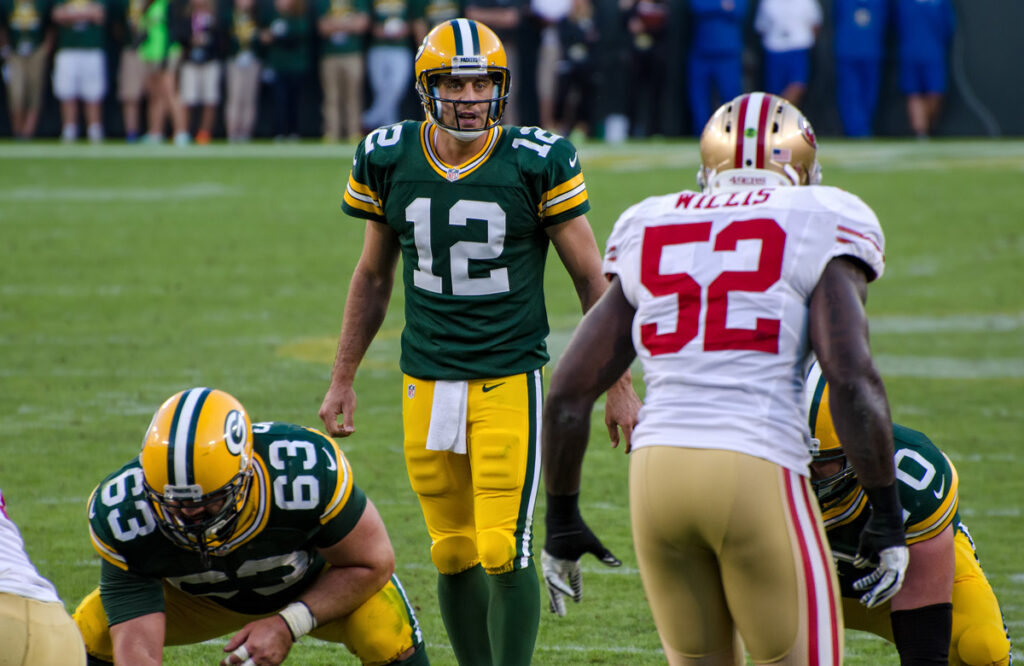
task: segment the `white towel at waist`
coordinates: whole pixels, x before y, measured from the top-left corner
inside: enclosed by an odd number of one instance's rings
[[[449,381],[439,380],[434,382],[434,391],[431,415],[426,444],[427,450],[442,451],[449,451],[459,454],[466,454],[466,430],[468,387],[468,381]]]

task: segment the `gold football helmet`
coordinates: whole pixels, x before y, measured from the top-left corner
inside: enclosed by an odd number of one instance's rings
[[[147,495],[154,506],[161,531],[175,544],[200,553],[205,560],[231,536],[243,513],[251,514],[247,504],[253,473],[253,437],[250,419],[239,401],[225,392],[206,388],[193,388],[174,394],[157,410],[146,432],[139,458],[144,474]]]
[[[810,430],[812,463],[841,461],[841,469],[821,479],[814,479],[812,474],[812,483],[818,497],[823,501],[846,495],[856,482],[853,469],[843,451],[842,446],[835,431],[829,403],[829,388],[825,378],[821,372],[818,362],[814,361],[808,372],[805,385],[805,400],[808,410],[808,423]]]
[[[510,78],[505,49],[494,32],[483,23],[459,17],[439,24],[426,35],[416,54],[415,61],[416,90],[429,120],[463,140],[471,140],[485,131],[499,124],[504,112],[509,92]],[[443,103],[466,103],[441,97],[437,82],[439,75],[464,76],[489,76],[494,82],[488,122],[481,129],[465,130],[459,126],[457,113],[454,126],[441,122]]]
[[[821,179],[820,167],[816,159],[817,145],[815,134],[809,122],[797,108],[780,97],[761,92],[755,92],[742,95],[721,106],[707,122],[700,139],[701,166],[698,172],[697,182],[702,191],[739,188],[818,184]]]

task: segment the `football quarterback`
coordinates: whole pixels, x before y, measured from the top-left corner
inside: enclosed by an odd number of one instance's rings
[[[801,112],[782,98],[753,92],[725,103],[710,119],[701,139],[700,192],[684,191],[647,198],[623,212],[607,241],[603,271],[614,276],[611,286],[579,325],[551,378],[542,427],[543,468],[548,492],[547,519],[581,542],[589,537],[576,503],[593,402],[634,359],[641,361],[647,390],[640,420],[633,434],[629,475],[631,524],[641,579],[669,664],[743,664],[743,648],[755,663],[804,664],[842,662],[843,637],[837,591],[819,510],[810,490],[802,395],[804,371],[813,350],[830,377],[847,377],[837,409],[864,428],[851,434],[850,460],[863,479],[872,509],[856,555],[866,569],[856,583],[873,606],[899,591],[907,556],[892,458],[891,424],[884,389],[869,352],[864,304],[868,284],[884,269],[884,238],[877,217],[865,203],[846,191],[820,185],[815,134]]]
[[[857,548],[860,533],[869,517],[865,494],[845,456],[834,427],[829,406],[829,387],[816,363],[811,366],[806,382],[806,398],[812,442],[811,477],[822,511],[830,546],[837,565],[846,628],[869,631],[894,643],[904,663],[948,663],[955,666],[985,666],[1009,664],[1010,642],[997,599],[976,557],[975,546],[958,512],[958,479],[956,469],[946,455],[922,433],[894,423],[895,463],[910,558],[903,588],[888,602],[870,610],[856,601],[862,595],[851,587],[859,572],[851,564]]]
[[[394,554],[380,515],[354,480],[349,462],[332,439],[314,430],[282,422],[251,423],[245,408],[232,396],[220,390],[195,388],[176,393],[157,410],[146,432],[140,454],[98,484],[87,504],[92,543],[103,560],[99,587],[82,601],[73,615],[85,640],[91,663],[157,664],[164,645],[194,644],[236,631],[225,648],[224,664],[279,664],[285,659],[293,643],[306,634],[344,645],[365,664],[428,664],[428,660],[415,616],[394,571]]]
[[[539,486],[540,418],[548,326],[543,285],[549,247],[554,245],[586,311],[609,285],[600,268],[600,253],[586,215],[590,205],[578,152],[567,139],[539,128],[501,125],[511,82],[506,53],[494,31],[477,21],[461,18],[440,23],[427,34],[415,60],[416,86],[427,120],[406,121],[372,130],[357,147],[341,209],[364,223],[363,252],[350,280],[335,362],[320,414],[329,435],[346,436],[354,433],[355,373],[385,316],[399,260],[402,264],[405,314],[401,343],[404,455],[412,489],[417,493],[430,537],[430,557],[438,572],[438,603],[458,662],[466,665],[530,664],[539,623],[539,593],[533,555],[533,514]],[[640,404],[627,374],[606,400],[606,420],[617,443],[619,425],[628,438]],[[606,564],[619,563],[609,552]]]

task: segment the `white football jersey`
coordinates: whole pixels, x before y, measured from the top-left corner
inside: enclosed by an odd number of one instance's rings
[[[861,260],[878,278],[884,269],[884,237],[876,216],[858,197],[831,186],[800,186],[719,192],[714,195],[686,191],[647,199],[627,210],[617,222],[607,243],[604,272],[618,275],[626,298],[636,309],[632,327],[633,344],[642,363],[647,390],[638,425],[633,434],[633,448],[657,445],[734,450],[763,458],[807,476],[809,434],[802,401],[803,379],[809,360],[808,301],[828,261],[844,254]]]
[[[13,594],[45,602],[61,602],[53,584],[40,575],[26,554],[23,541],[16,525],[7,515],[2,493],[0,491],[0,592]]]

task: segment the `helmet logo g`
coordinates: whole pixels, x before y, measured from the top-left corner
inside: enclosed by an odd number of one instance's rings
[[[246,428],[246,423],[244,415],[239,410],[231,410],[227,415],[225,421],[225,442],[230,453],[237,456],[242,454],[247,437]]]

